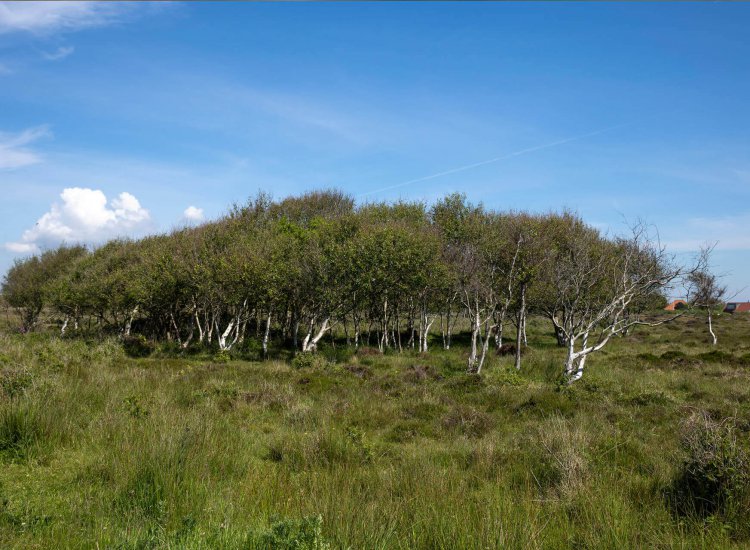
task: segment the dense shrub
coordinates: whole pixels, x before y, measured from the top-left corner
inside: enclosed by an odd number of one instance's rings
[[[127,336],[122,339],[122,347],[126,354],[130,357],[136,358],[147,357],[152,354],[155,348],[154,343],[148,340],[142,335],[138,334],[138,335]]]
[[[683,424],[680,444],[685,455],[671,490],[673,504],[679,513],[704,517],[716,514],[732,517],[740,513],[747,515],[750,502],[750,462],[747,450],[742,447],[737,437],[737,431],[731,418],[717,423],[706,413],[694,413]]]

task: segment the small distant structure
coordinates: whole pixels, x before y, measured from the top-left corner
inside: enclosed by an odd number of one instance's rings
[[[688,307],[688,303],[684,300],[678,299],[672,302],[665,307],[664,306],[664,310],[668,311],[672,311],[684,309]]]
[[[735,313],[750,312],[750,302],[730,302],[726,304],[726,305],[723,311],[727,313]]]

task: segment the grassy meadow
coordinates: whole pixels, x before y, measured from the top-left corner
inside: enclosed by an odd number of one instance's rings
[[[449,352],[435,339],[428,354],[381,354],[366,348],[356,353],[327,343],[311,362],[282,356],[258,362],[255,345],[226,358],[204,352],[184,355],[158,349],[148,358],[128,357],[117,339],[63,339],[47,334],[0,334],[0,548],[350,548],[354,549],[559,548],[750,548],[747,492],[733,492],[720,507],[687,506],[679,481],[690,455],[684,441],[701,421],[725,432],[714,472],[745,475],[748,463],[732,458],[746,446],[750,427],[750,315],[721,316],[716,323],[719,345],[712,349],[703,319],[689,315],[655,329],[639,329],[590,357],[583,380],[568,388],[558,386],[564,351],[556,346],[548,322],[532,318],[521,373],[510,370],[514,358],[492,355],[481,377],[465,374],[466,341],[459,336]]]

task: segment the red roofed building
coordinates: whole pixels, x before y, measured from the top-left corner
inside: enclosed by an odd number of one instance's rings
[[[735,313],[750,312],[750,302],[731,302],[727,303],[724,309],[724,312],[729,313]]]
[[[683,309],[687,307],[688,305],[686,301],[684,300],[678,299],[669,304],[665,307],[664,306],[664,310],[669,311],[673,311]]]

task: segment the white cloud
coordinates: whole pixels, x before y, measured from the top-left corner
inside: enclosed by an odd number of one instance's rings
[[[101,190],[74,187],[65,189],[61,194],[62,204],[56,203],[36,222],[34,227],[25,231],[19,242],[10,242],[5,244],[5,248],[14,252],[29,252],[64,242],[98,243],[119,236],[141,233],[151,227],[151,218],[149,213],[132,194],[124,192],[109,202]]]
[[[46,33],[58,31],[73,31],[91,27],[102,26],[117,21],[124,13],[133,7],[126,4],[101,1],[77,1],[41,2],[27,1],[25,2],[0,2],[0,34],[16,31],[23,31],[37,33]]]
[[[41,159],[37,153],[25,147],[40,138],[52,136],[47,126],[39,126],[30,128],[16,134],[0,133],[0,170],[5,169],[14,169],[39,163]]]
[[[0,75],[8,75],[12,73],[12,71],[6,64],[0,63]]]
[[[193,223],[197,223],[203,221],[205,217],[203,209],[191,205],[183,211],[183,216],[186,221]]]
[[[38,251],[38,247],[34,244],[25,243],[9,242],[11,243],[6,243],[5,248],[9,251],[22,254],[29,253],[33,253]]]
[[[42,52],[42,56],[49,61],[56,61],[61,60],[67,57],[73,53],[75,49],[73,46],[61,46],[55,51],[50,53],[48,52]]]

